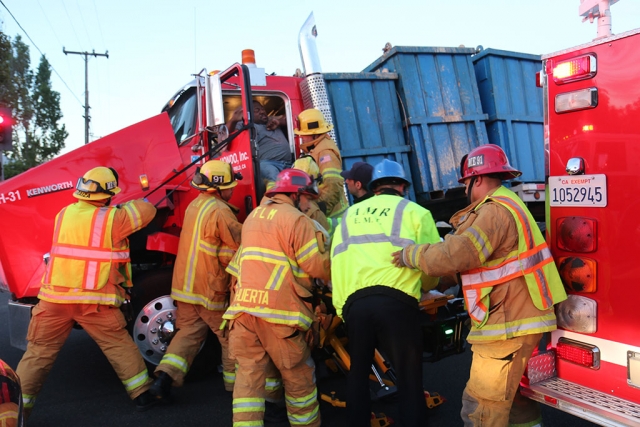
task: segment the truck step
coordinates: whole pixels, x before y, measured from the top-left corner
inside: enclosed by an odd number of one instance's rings
[[[534,384],[522,390],[522,394],[532,399],[598,424],[605,426],[640,426],[640,405],[605,393],[554,377]]]

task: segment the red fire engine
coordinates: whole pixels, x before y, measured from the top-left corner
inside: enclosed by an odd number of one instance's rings
[[[587,19],[598,18],[598,37],[590,43],[544,56],[541,77],[545,102],[544,120],[547,176],[547,227],[550,246],[569,295],[568,299],[556,307],[559,329],[551,335],[547,350],[532,358],[528,370],[528,382],[523,393],[531,398],[596,423],[609,426],[640,426],[640,330],[635,323],[638,299],[634,288],[640,276],[640,266],[634,259],[640,251],[640,225],[635,215],[640,204],[634,199],[640,190],[640,132],[635,121],[640,117],[640,85],[638,79],[640,64],[640,29],[616,35],[611,34],[611,18],[609,6],[618,0],[581,0],[580,15]]]

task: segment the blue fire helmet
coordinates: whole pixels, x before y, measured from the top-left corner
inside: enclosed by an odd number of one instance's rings
[[[383,161],[375,165],[371,180],[368,186],[370,191],[374,191],[376,187],[383,183],[387,184],[404,184],[407,186],[411,185],[410,181],[406,179],[406,177],[403,166],[399,163],[386,159],[383,160]]]

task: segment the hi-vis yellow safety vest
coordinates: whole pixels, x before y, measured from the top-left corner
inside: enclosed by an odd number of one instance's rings
[[[332,263],[331,274],[333,286],[332,299],[338,315],[342,317],[342,310],[349,296],[361,289],[376,286],[384,286],[404,292],[418,301],[421,295],[421,287],[426,290],[434,288],[438,279],[423,275],[420,270],[407,268],[397,268],[391,263],[392,253],[412,244],[436,243],[440,241],[438,232],[430,212],[415,203],[398,196],[384,194],[370,198],[350,207],[344,214],[332,238],[331,259]]]
[[[466,305],[474,326],[472,333],[474,340],[494,340],[529,334],[544,332],[556,329],[555,316],[552,309],[553,305],[566,299],[566,294],[550,251],[542,235],[529,211],[517,195],[504,187],[501,187],[476,206],[475,211],[485,203],[490,201],[498,203],[505,207],[513,215],[518,231],[518,249],[503,259],[485,263],[482,267],[461,273],[462,284]],[[540,316],[514,321],[507,325],[495,324],[485,325],[489,317],[490,293],[493,288],[522,276],[524,277],[529,293],[535,307],[543,312]],[[484,248],[484,238],[471,226],[466,231],[471,233],[480,247]]]
[[[87,290],[101,290],[107,283],[113,262],[126,263],[130,261],[129,248],[113,248],[111,231],[116,207],[99,207],[83,202],[78,202],[64,208],[56,217],[51,255],[42,283],[48,285]]]

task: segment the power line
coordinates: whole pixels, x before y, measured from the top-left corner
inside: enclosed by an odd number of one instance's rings
[[[102,30],[99,16],[95,2],[95,0],[93,0],[93,4],[96,15],[96,19],[98,23],[98,26],[103,46],[106,46]]]
[[[65,3],[64,0],[60,0],[63,5],[63,7],[69,21],[70,26],[77,40],[79,45],[82,46],[82,44],[76,32],[75,28],[71,19]]]
[[[7,11],[32,44],[42,56],[46,56],[45,55],[34,42],[26,31],[21,25],[12,13],[7,7],[2,0],[0,0],[0,3]],[[82,103],[57,71],[49,61],[49,65],[54,72],[60,79],[77,101],[82,107]]]

